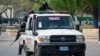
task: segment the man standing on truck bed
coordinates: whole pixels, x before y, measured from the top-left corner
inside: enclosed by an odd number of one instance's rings
[[[48,5],[49,4],[45,1],[44,1],[38,10],[41,11],[52,10]]]

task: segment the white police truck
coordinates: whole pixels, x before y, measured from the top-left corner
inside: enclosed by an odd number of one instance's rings
[[[84,37],[82,33],[76,30],[75,29],[75,25],[70,14],[54,13],[37,13],[29,15],[26,26],[25,32],[21,33],[20,40],[19,38],[19,43],[20,45],[24,45],[24,50],[26,54],[24,55],[29,56],[33,55],[38,56],[85,56],[85,54],[86,46]]]

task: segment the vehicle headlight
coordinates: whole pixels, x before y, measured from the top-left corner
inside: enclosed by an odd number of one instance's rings
[[[76,37],[76,41],[79,42],[84,42],[85,40],[84,36],[80,35],[77,35]]]
[[[49,42],[49,36],[39,36],[38,39],[39,42]]]

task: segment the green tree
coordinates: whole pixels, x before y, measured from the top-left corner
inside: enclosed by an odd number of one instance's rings
[[[11,9],[13,7],[10,5],[13,5],[13,2],[10,0],[5,0],[7,1],[3,0],[0,0],[0,7],[1,5],[0,10],[0,20],[1,18],[2,13],[6,13],[5,14],[7,17],[8,19],[8,16],[6,12],[7,9]]]
[[[49,6],[55,10],[64,10],[68,11],[68,13],[74,14],[78,11],[82,11],[82,10],[85,5],[83,2],[83,0],[46,0],[49,4]],[[43,1],[44,0],[42,0],[42,1]]]
[[[98,7],[95,5],[99,4],[96,2],[99,0],[45,0],[48,2],[49,6],[55,10],[65,10],[69,12],[67,13],[75,14],[80,12],[84,12],[87,13],[92,14],[93,10],[93,6]],[[25,7],[31,6],[35,11],[38,10],[38,9],[44,0],[12,0],[22,5],[22,7],[27,8]]]

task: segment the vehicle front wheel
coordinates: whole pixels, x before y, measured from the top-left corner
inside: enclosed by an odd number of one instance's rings
[[[73,56],[85,56],[85,52],[81,52],[83,53],[77,53]]]
[[[31,52],[27,51],[26,52],[26,56],[31,56],[33,54]]]
[[[39,56],[40,55],[39,52],[38,47],[39,46],[35,45],[35,51],[34,56]]]

